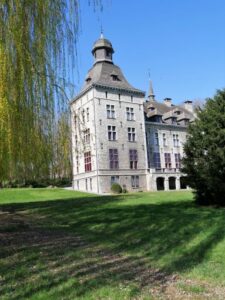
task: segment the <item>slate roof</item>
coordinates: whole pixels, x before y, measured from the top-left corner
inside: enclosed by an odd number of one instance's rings
[[[141,94],[144,96],[145,94],[144,92],[140,90],[135,88],[131,85],[128,82],[122,72],[120,68],[112,63],[106,62],[102,61],[104,62],[99,62],[94,65],[89,71],[86,77],[86,80],[81,90],[81,94],[83,92],[92,86],[98,86],[115,89],[124,90],[132,93],[136,93]],[[115,79],[116,76],[116,81]]]
[[[154,116],[162,116],[163,121],[166,122],[166,120],[172,117],[176,118],[178,122],[182,120],[187,119],[193,122],[194,116],[195,115],[186,109],[181,105],[176,105],[169,106],[163,103],[161,103],[157,101],[148,101],[144,103],[144,110],[146,115],[146,119],[150,121],[150,118]]]

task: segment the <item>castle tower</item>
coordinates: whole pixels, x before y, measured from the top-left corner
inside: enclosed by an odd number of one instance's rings
[[[145,93],[131,86],[124,76],[121,70],[113,61],[113,56],[114,50],[110,41],[106,39],[102,36],[95,42],[92,51],[94,59],[94,63],[92,67],[88,72],[83,86],[79,94],[72,100],[71,105],[73,164],[73,185],[74,189],[99,193],[109,193],[113,182],[117,182],[124,188],[131,191],[142,190],[146,190],[146,181],[147,163],[144,116],[143,106]]]

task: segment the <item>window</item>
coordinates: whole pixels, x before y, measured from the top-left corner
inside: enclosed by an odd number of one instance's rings
[[[135,142],[136,138],[135,128],[128,127],[128,141],[133,142]]]
[[[171,169],[171,154],[170,153],[166,153],[164,154],[165,160],[165,168],[170,169]]]
[[[109,165],[110,169],[118,169],[119,167],[118,153],[118,149],[109,149]]]
[[[118,94],[118,98],[120,101],[121,96],[122,95]]]
[[[175,161],[176,169],[180,169],[181,167],[181,157],[180,153],[175,153]]]
[[[130,169],[137,169],[137,165],[138,159],[137,150],[135,149],[130,149],[129,152],[130,165]]]
[[[88,190],[88,181],[89,180],[85,179],[85,189]]]
[[[89,120],[89,108],[87,108],[86,111],[86,117],[88,123]]]
[[[74,125],[76,129],[77,126],[77,116],[75,114],[74,119]]]
[[[92,178],[90,178],[90,190],[92,190]]]
[[[119,183],[119,176],[111,176],[111,185],[114,183]]]
[[[85,111],[83,109],[82,114],[82,122],[85,123]]]
[[[108,92],[106,90],[105,95],[106,100],[108,97]]]
[[[128,107],[126,107],[126,114],[127,120],[131,121],[134,120],[134,108]]]
[[[79,158],[80,157],[76,156],[76,168],[78,174],[79,172]]]
[[[135,175],[133,176],[131,176],[131,184],[132,188],[138,188],[139,186],[139,176]]]
[[[167,140],[166,135],[167,134],[163,133],[163,146],[167,146]]]
[[[106,105],[107,114],[107,118],[112,119],[116,118],[115,117],[115,106],[113,105]]]
[[[161,169],[161,164],[160,153],[155,152],[153,155],[154,165],[155,168],[157,169]]]
[[[157,131],[155,134],[155,145],[157,145],[158,147],[159,143],[159,137]]]
[[[117,140],[116,139],[116,126],[113,126],[109,125],[108,128],[108,140],[113,141]]]
[[[120,80],[118,76],[119,75],[114,74],[111,75],[113,81],[120,81]]]
[[[90,144],[90,129],[86,129],[85,131],[84,129],[84,143],[86,144]]]
[[[89,151],[90,152],[85,152],[84,154],[84,158],[85,172],[90,172],[92,170],[91,157],[91,152]]]
[[[75,147],[77,150],[78,146],[78,138],[76,134],[75,136]]]
[[[131,94],[131,102],[133,102],[133,96]]]
[[[173,134],[173,146],[175,147],[179,147],[179,135],[177,134]]]

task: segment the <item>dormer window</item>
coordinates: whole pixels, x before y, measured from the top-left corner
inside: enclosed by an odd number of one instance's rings
[[[117,77],[119,76],[115,74],[111,74],[111,77],[113,81],[120,81],[119,77]]]
[[[85,79],[87,83],[90,83],[91,80],[91,76],[90,78],[89,76]]]
[[[107,57],[111,57],[111,53],[110,50],[106,49],[106,55]]]
[[[176,115],[180,115],[181,113],[181,111],[177,110],[174,112]]]
[[[148,107],[149,112],[150,111],[154,111],[155,109],[155,107]]]

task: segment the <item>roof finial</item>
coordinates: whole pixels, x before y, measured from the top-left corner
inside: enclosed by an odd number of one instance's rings
[[[150,70],[148,70],[149,80],[149,90],[148,97],[149,101],[155,101],[155,97],[153,89],[152,80],[149,78],[151,78],[150,75]]]
[[[103,27],[101,23],[101,32],[100,39],[103,39],[104,38],[103,31]]]

